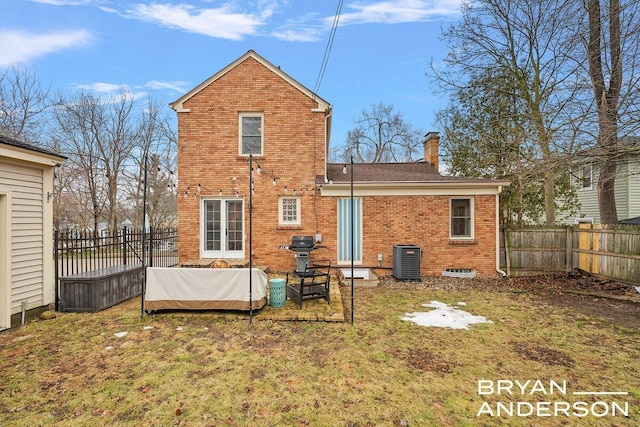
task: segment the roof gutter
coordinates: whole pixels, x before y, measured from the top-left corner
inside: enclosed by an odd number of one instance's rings
[[[37,150],[21,147],[8,144],[0,143],[0,158],[7,158],[13,161],[18,161],[32,163],[54,167],[59,165],[68,158],[64,156]]]
[[[393,196],[445,195],[499,195],[503,185],[509,184],[506,181],[482,182],[446,181],[424,181],[422,182],[358,182],[354,183],[354,195],[359,196],[380,196],[384,195]],[[322,196],[337,196],[342,197],[350,195],[350,183],[341,182],[337,183],[331,181],[320,188]]]

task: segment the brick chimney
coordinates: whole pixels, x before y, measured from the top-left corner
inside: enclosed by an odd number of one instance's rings
[[[430,132],[425,135],[425,139],[423,143],[424,149],[424,160],[430,163],[438,170],[439,164],[439,136],[438,132]]]

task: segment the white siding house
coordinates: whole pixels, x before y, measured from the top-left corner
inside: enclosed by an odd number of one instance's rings
[[[24,303],[26,309],[39,308],[55,301],[55,283],[53,259],[53,187],[54,167],[66,159],[53,153],[8,137],[0,136],[0,329],[11,327],[11,316],[20,313]]]

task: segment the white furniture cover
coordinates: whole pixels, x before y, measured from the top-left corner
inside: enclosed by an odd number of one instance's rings
[[[172,309],[199,310],[217,309],[236,310],[249,310],[249,278],[250,268],[176,268],[147,267],[146,293],[144,298],[145,304],[145,309],[149,311]],[[261,269],[252,268],[252,286],[251,305],[253,309],[259,309],[266,305],[267,299],[266,290],[267,276]]]

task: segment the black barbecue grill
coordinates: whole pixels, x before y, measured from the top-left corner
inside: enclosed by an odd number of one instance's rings
[[[291,243],[287,248],[295,253],[296,263],[296,273],[304,273],[307,264],[310,258],[310,252],[321,247],[315,244],[314,236],[293,236]]]

